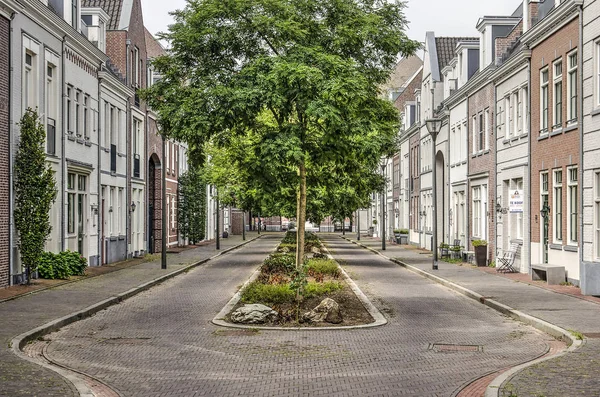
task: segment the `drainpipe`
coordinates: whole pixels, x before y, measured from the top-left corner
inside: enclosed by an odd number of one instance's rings
[[[470,191],[469,168],[470,163],[469,148],[469,139],[472,135],[471,127],[471,123],[469,117],[469,98],[468,94],[465,94],[466,106],[466,127],[467,139],[465,143],[467,147],[466,149],[467,159],[467,175],[465,187],[465,208],[466,210],[464,216],[466,216],[465,229],[465,249],[470,252],[470,241],[471,243],[470,234],[471,222],[469,221],[470,209],[472,210],[470,203]]]
[[[583,4],[578,6],[579,22],[578,64],[579,77],[578,82],[579,130],[579,155],[578,178],[580,182],[579,195],[578,199],[579,201],[578,206],[579,211],[578,215],[579,225],[579,255],[580,277],[580,285],[584,286],[582,293],[586,295],[586,290],[584,281],[586,277],[583,265],[584,257],[583,253],[584,249],[584,243],[583,234],[584,230],[583,223],[583,213],[584,203],[582,191],[584,176],[584,123],[583,100],[583,19]]]
[[[13,116],[12,101],[11,93],[13,92],[12,87],[13,76],[12,57],[12,41],[13,37],[12,30],[12,22],[16,14],[14,11],[11,15],[9,29],[9,47],[8,45],[9,73],[8,105],[9,113],[9,127],[12,131],[9,131],[9,144],[8,148],[9,170],[9,241],[9,255],[8,259],[9,269],[9,285],[11,286],[15,284],[12,276],[13,266],[14,223],[13,208],[14,204],[13,177],[13,145],[14,131],[13,124],[14,120]]]
[[[132,101],[131,96],[128,100],[128,105],[126,111],[126,127],[128,136],[126,140],[126,147],[127,152],[126,157],[126,187],[125,191],[126,199],[126,211],[127,215],[125,243],[126,251],[126,258],[133,257],[133,251],[132,251],[129,243],[130,239],[131,219],[131,213],[129,209],[130,205],[130,192],[132,188],[131,178],[132,174],[132,154],[133,150],[131,146],[132,138],[132,134],[134,134],[132,120],[132,110],[131,112]],[[128,37],[126,40],[125,60],[126,58],[125,73],[125,84],[129,89],[131,84],[130,73],[130,51],[131,41]]]
[[[497,130],[494,129],[497,127],[497,113],[497,87],[495,83],[494,86],[493,107],[494,111],[492,115],[493,122],[492,123],[491,133],[494,137],[494,173],[495,177],[494,190],[494,200],[498,205],[498,162],[497,164],[498,156],[498,139]],[[498,254],[498,235],[499,231],[498,220],[499,216],[497,211],[495,209],[495,205],[493,205],[490,210],[494,214],[495,222],[495,237],[494,262],[496,261]],[[493,141],[488,138],[491,142]]]
[[[101,116],[100,112],[102,107],[101,104],[102,100],[101,87],[102,78],[98,78],[98,115],[97,119],[98,141],[97,149],[98,157],[97,180],[98,186],[97,185],[98,192],[97,213],[98,221],[97,225],[98,239],[98,266],[102,265],[104,261],[104,253],[102,249],[104,243],[102,240],[102,228],[100,212],[103,209],[101,204],[102,200],[101,180],[102,168],[101,142],[102,132],[100,120],[101,120]],[[100,64],[99,71],[102,71],[102,64]]]
[[[66,184],[65,180],[66,170],[66,140],[68,122],[67,119],[65,101],[65,86],[66,82],[65,63],[65,44],[67,35],[64,35],[62,42],[62,52],[61,56],[62,70],[61,93],[63,112],[62,122],[61,147],[61,204],[60,208],[61,216],[61,251],[65,251],[66,247],[66,233],[65,206],[65,194]]]
[[[529,208],[529,212],[528,216],[530,220],[529,223],[527,248],[528,246],[528,273],[530,276],[532,272],[531,268],[532,260],[532,215],[533,217],[532,209],[533,201],[531,193],[531,187],[532,177],[531,173],[532,165],[532,141],[533,137],[532,128],[531,106],[532,102],[531,81],[531,57],[529,57],[527,61],[527,70],[528,104],[527,102],[529,116],[528,129],[529,134],[527,156],[527,171],[529,180],[527,185],[523,186],[528,186]],[[540,236],[540,243],[541,245],[542,236]]]

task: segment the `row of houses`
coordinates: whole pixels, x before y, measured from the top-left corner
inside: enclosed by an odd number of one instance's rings
[[[151,85],[161,77],[153,72],[149,61],[165,52],[163,48],[144,26],[140,0],[0,0],[0,176],[0,288],[21,282],[23,277],[12,219],[14,157],[19,144],[19,121],[27,109],[36,109],[46,129],[46,153],[57,183],[58,193],[50,214],[52,229],[46,249],[55,253],[65,250],[79,251],[93,267],[161,250],[162,226],[167,228],[168,246],[183,244],[177,225],[177,204],[178,178],[188,167],[186,146],[176,142],[164,141],[159,134],[156,116],[139,97],[138,90]],[[214,220],[209,216],[208,238],[214,238]],[[167,210],[167,224],[163,226],[161,214],[164,203]],[[166,203],[161,197],[166,188]],[[209,198],[209,207],[213,210],[214,204]]]
[[[437,37],[432,31],[426,34],[422,65],[414,69],[412,76],[389,90],[402,116],[401,149],[383,168],[389,181],[383,209],[388,236],[395,229],[409,229],[411,243],[431,250],[433,223],[437,223],[437,241],[452,244],[458,240],[465,250],[472,250],[472,240],[487,240],[490,264],[514,243],[520,247],[515,266],[523,273],[530,273],[533,263],[565,266],[566,280],[581,287],[583,294],[600,295],[600,0],[524,0],[510,16],[484,16],[477,21],[473,37]],[[362,211],[364,229],[380,218],[382,210],[379,197],[374,197],[371,209]],[[442,128],[434,144],[424,122],[432,118],[441,118]],[[436,183],[437,203],[432,200],[433,183]],[[436,181],[432,180],[433,166],[436,170]]]

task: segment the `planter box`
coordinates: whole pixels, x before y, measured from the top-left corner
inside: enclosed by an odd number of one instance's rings
[[[408,244],[408,235],[402,234],[397,234],[399,235],[395,235],[396,242],[397,244],[406,245]]]

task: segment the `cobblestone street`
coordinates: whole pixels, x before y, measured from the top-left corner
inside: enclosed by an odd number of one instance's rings
[[[259,396],[336,395],[352,396],[396,395],[451,396],[475,378],[536,358],[547,351],[550,338],[531,328],[508,319],[491,310],[335,236],[326,236],[330,250],[373,302],[389,319],[388,325],[370,329],[335,331],[244,331],[217,327],[210,322],[278,241],[281,236],[271,235],[176,278],[49,336],[52,341],[47,347],[47,354],[52,360],[97,378],[125,396],[209,395],[214,396],[252,395]],[[433,345],[462,345],[451,352]]]

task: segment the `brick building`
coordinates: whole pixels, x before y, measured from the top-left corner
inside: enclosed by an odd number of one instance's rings
[[[580,277],[579,272],[579,189],[580,120],[579,75],[581,68],[579,47],[579,18],[578,7],[574,1],[567,1],[559,4],[544,18],[525,33],[522,40],[531,50],[531,138],[530,142],[531,174],[531,263],[565,265],[567,279],[577,284]]]

